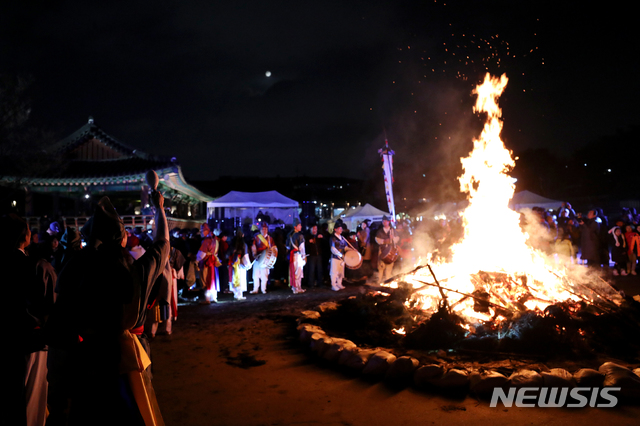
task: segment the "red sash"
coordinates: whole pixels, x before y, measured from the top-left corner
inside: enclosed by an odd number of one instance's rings
[[[295,272],[296,268],[295,263],[295,253],[299,252],[300,251],[296,248],[290,251],[289,262],[289,275],[290,287],[293,287],[293,283],[295,282]]]

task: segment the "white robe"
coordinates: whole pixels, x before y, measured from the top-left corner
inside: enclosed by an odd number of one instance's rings
[[[234,294],[235,299],[243,299],[243,292],[247,291],[246,271],[252,268],[252,263],[249,258],[249,254],[245,254],[242,258],[238,266],[238,280],[239,286],[236,287],[234,284],[235,280],[235,269],[231,265],[230,270],[231,272],[229,286],[231,290]]]

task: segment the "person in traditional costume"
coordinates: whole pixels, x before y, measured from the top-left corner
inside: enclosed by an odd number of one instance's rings
[[[200,271],[201,278],[204,289],[204,293],[203,298],[200,303],[204,304],[208,304],[212,302],[217,302],[217,295],[220,290],[220,282],[217,268],[221,265],[218,255],[219,245],[217,238],[212,234],[208,225],[205,222],[201,227],[202,240],[201,245],[196,257]]]
[[[633,275],[637,275],[636,268],[637,259],[640,252],[640,235],[634,226],[629,224],[625,228],[625,238],[627,243],[628,255],[627,273]]]
[[[344,257],[346,250],[351,249],[346,240],[342,235],[343,229],[341,222],[337,222],[334,226],[334,231],[330,239],[330,245],[331,255],[330,266],[331,288],[334,291],[338,291],[345,288],[342,284],[345,274],[345,264]]]
[[[58,272],[59,274],[64,267],[72,258],[76,254],[82,249],[82,240],[80,235],[78,231],[73,228],[67,228],[60,241],[63,248],[63,253],[59,263],[56,269],[57,274]]]
[[[177,281],[178,275],[175,269],[176,256],[182,256],[178,250],[172,247],[170,252],[170,256],[163,272],[158,278],[155,284],[154,299],[149,301],[149,310],[145,328],[149,335],[154,338],[158,334],[172,335],[172,323],[177,317]]]
[[[277,258],[277,250],[274,239],[268,234],[269,224],[262,220],[260,233],[256,234],[253,241],[252,250],[253,257],[256,261],[253,267],[253,280],[254,286],[252,294],[256,294],[260,291],[265,295],[269,276],[270,268],[262,264],[263,256],[266,256],[266,250],[275,250],[275,255]]]
[[[615,226],[609,230],[611,249],[611,259],[615,264],[612,273],[616,276],[618,275],[627,276],[628,251],[627,242],[625,237],[622,232],[622,230],[619,226]]]
[[[247,245],[244,241],[244,234],[240,226],[236,231],[236,235],[231,245],[231,253],[229,259],[229,264],[228,268],[229,274],[229,285],[230,289],[234,295],[234,300],[244,300],[243,292],[247,291],[247,270],[251,269],[252,263],[249,257]]]
[[[360,224],[360,228],[357,233],[358,243],[359,250],[362,255],[365,256],[367,250],[370,246],[371,243],[370,238],[370,232],[369,225],[371,221],[370,219],[366,219]]]
[[[366,218],[360,225],[360,229],[357,233],[358,243],[358,248],[362,256],[363,261],[360,269],[362,278],[367,278],[372,275],[372,265],[371,267],[372,252],[371,231],[369,227],[371,220]]]
[[[140,259],[134,260],[126,249],[126,234],[123,223],[107,196],[99,201],[95,213],[81,231],[89,240],[88,246],[70,260],[60,275],[58,282],[58,297],[48,324],[47,332],[52,346],[65,350],[68,355],[65,373],[70,385],[69,425],[105,424],[120,425],[162,425],[163,421],[151,386],[149,344],[143,332],[149,298],[154,284],[164,269],[169,257],[169,234],[164,209],[164,197],[154,190],[150,197],[155,208],[156,237]]]
[[[290,286],[294,294],[304,293],[305,291],[301,286],[303,275],[303,269],[306,261],[305,244],[305,240],[301,231],[302,227],[300,220],[295,217],[293,221],[294,228],[287,238],[287,246],[289,250],[290,259],[289,262],[289,280]]]
[[[185,278],[184,271],[184,265],[186,264],[186,260],[182,253],[179,249],[175,247],[171,247],[170,254],[169,263],[173,270],[172,276],[174,284],[173,285],[171,302],[172,316],[173,320],[177,320],[177,312],[178,294],[179,282]]]
[[[25,220],[13,214],[0,217],[0,263],[3,273],[3,294],[8,300],[6,317],[11,319],[4,338],[3,352],[9,360],[2,376],[3,387],[10,390],[3,395],[5,399],[9,397],[3,416],[10,424],[36,426],[44,426],[46,420],[48,387],[47,378],[47,352],[42,328],[50,309],[50,301],[53,295],[52,284],[42,270],[38,273],[35,260],[29,258],[25,249],[30,244],[31,232]],[[48,271],[52,271],[50,264]]]
[[[376,241],[379,246],[378,263],[378,281],[382,282],[389,278],[391,278],[393,269],[395,262],[386,263],[383,259],[384,256],[390,252],[399,241],[399,236],[397,236],[395,231],[391,226],[389,216],[384,215],[382,219],[382,226],[377,230],[375,238]]]
[[[220,286],[223,293],[231,294],[229,287],[228,263],[228,259],[230,246],[228,239],[229,236],[227,231],[223,230],[220,234],[218,241],[219,244],[218,255],[221,265],[218,269],[219,271]]]
[[[318,226],[314,224],[309,230],[309,232],[305,237],[305,251],[308,253],[306,265],[307,270],[306,274],[307,280],[307,287],[311,288],[314,287],[319,287],[323,285],[323,270],[321,252],[321,244],[319,240],[323,238],[322,234],[318,234]]]

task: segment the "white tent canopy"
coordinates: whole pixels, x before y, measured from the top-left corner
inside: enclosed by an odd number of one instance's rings
[[[284,196],[276,191],[254,192],[246,192],[232,191],[214,201],[207,202],[208,218],[213,218],[217,209],[220,209],[216,216],[219,218],[233,218],[240,217],[244,223],[248,219],[253,223],[260,212],[270,217],[272,223],[277,220],[281,220],[286,224],[292,224],[295,217],[299,219],[298,202]]]
[[[555,200],[544,197],[527,190],[515,193],[508,206],[517,211],[527,208],[539,207],[546,209],[558,209],[561,205],[562,201]]]
[[[445,219],[443,218],[451,219],[459,216],[459,214],[467,208],[469,204],[468,200],[462,200],[464,201],[452,202],[447,202],[431,205],[425,210],[415,215],[420,220]]]
[[[358,224],[367,219],[371,220],[373,222],[377,221],[381,221],[384,215],[391,217],[389,213],[379,209],[367,203],[363,206],[348,211],[342,219],[351,231],[355,231]]]

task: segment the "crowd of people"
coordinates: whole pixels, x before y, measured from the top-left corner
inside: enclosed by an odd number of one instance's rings
[[[336,292],[344,289],[343,281],[359,282],[372,278],[377,271],[379,280],[390,278],[395,264],[411,239],[410,232],[403,227],[392,228],[390,218],[384,217],[371,238],[370,219],[361,223],[356,232],[351,232],[341,219],[336,220],[330,232],[328,223],[310,225],[307,230],[303,231],[301,222],[295,218],[292,226],[274,227],[262,220],[247,227],[238,227],[232,232],[217,229],[211,230],[208,224],[203,224],[200,230],[173,230],[171,246],[182,253],[183,272],[178,272],[178,287],[181,297],[188,299],[198,299],[201,304],[216,303],[220,293],[231,293],[237,301],[246,299],[245,293],[255,294],[267,292],[269,288],[286,284],[294,294],[300,294],[311,288],[327,287]],[[252,289],[247,288],[252,283]]]
[[[412,261],[414,230],[410,221],[399,221],[394,225],[386,215],[378,224],[365,219],[353,233],[339,218],[333,225],[312,223],[304,232],[299,219],[289,226],[271,226],[265,219],[231,231],[212,229],[205,223],[198,229],[168,229],[161,195],[154,191],[152,198],[156,213],[154,229],[126,228],[107,196],[101,200],[94,214],[81,230],[62,229],[57,222],[49,223],[44,232],[31,231],[24,220],[14,215],[3,215],[2,263],[11,283],[24,283],[8,287],[10,294],[25,303],[16,305],[15,317],[22,319],[20,327],[10,330],[23,345],[11,355],[25,367],[13,376],[13,390],[20,386],[19,424],[40,425],[91,424],[96,413],[113,422],[138,425],[145,419],[161,417],[153,396],[149,366],[150,340],[158,334],[171,334],[180,298],[206,304],[216,303],[220,294],[228,293],[236,301],[286,285],[294,295],[319,286],[341,292],[345,282],[385,282],[402,268],[399,264]],[[625,209],[612,221],[598,208],[588,210],[586,214],[576,213],[569,203],[563,203],[555,212],[535,207],[530,215],[521,215],[521,225],[533,247],[569,262],[597,267],[610,268],[613,275],[636,275],[640,249],[639,216],[634,209]],[[428,231],[438,253],[446,257],[446,248],[462,237],[461,223],[442,221]]]
[[[634,208],[622,208],[611,218],[606,215],[601,208],[590,208],[584,213],[575,211],[570,203],[564,201],[556,210],[550,210],[538,207],[520,213],[520,224],[522,231],[528,235],[528,245],[550,256],[554,256],[558,262],[585,265],[610,270],[613,276],[638,275],[638,257],[640,253],[640,216]],[[450,247],[461,240],[464,234],[461,219],[448,221],[444,220],[434,221],[426,232],[434,245],[433,253],[443,260],[450,259]]]
[[[565,202],[553,213],[540,208],[534,208],[535,222],[544,230],[543,234],[532,232],[536,237],[532,245],[548,253],[558,255],[560,259],[568,260],[576,264],[588,265],[593,267],[610,268],[613,276],[637,275],[637,260],[640,249],[640,236],[638,229],[640,217],[634,209],[624,208],[613,218],[609,218],[601,208],[591,208],[584,214],[575,212],[570,203]],[[523,219],[523,227],[527,229],[527,219]]]
[[[198,229],[168,229],[161,193],[152,192],[155,214],[155,229],[126,228],[107,196],[100,200],[94,214],[81,229],[64,228],[56,221],[46,224],[42,233],[30,228],[23,219],[13,214],[2,216],[5,232],[2,242],[4,268],[8,273],[12,296],[25,302],[15,307],[15,317],[21,318],[21,326],[10,331],[24,344],[12,352],[13,360],[24,367],[14,374],[11,382],[21,404],[15,404],[17,424],[40,425],[72,425],[95,424],[97,412],[105,423],[141,424],[150,419],[162,419],[151,386],[150,339],[159,334],[171,334],[181,298],[205,304],[216,303],[220,294],[229,293],[236,300],[244,300],[249,292],[248,284],[253,283],[252,294],[265,293],[278,286],[287,285],[295,295],[312,288],[325,287],[337,292],[344,289],[344,281],[361,282],[371,277],[377,268],[380,280],[388,279],[399,256],[402,228],[395,229],[386,216],[375,230],[369,229],[370,221],[364,221],[354,233],[339,219],[329,232],[329,224],[312,225],[304,232],[297,218],[290,227],[271,227],[266,220],[230,231],[212,229],[205,223]]]
[[[150,348],[145,329],[152,329],[156,320],[154,306],[161,306],[163,299],[172,300],[165,293],[175,272],[169,260],[172,253],[162,195],[153,191],[151,198],[156,210],[154,236],[142,255],[135,258],[127,248],[128,234],[117,212],[107,197],[101,199],[94,214],[80,231],[67,228],[61,236],[59,225],[52,223],[45,232],[36,237],[23,219],[13,214],[1,217],[5,231],[1,244],[3,268],[8,275],[8,288],[19,303],[11,304],[11,318],[20,318],[19,327],[9,327],[19,345],[9,345],[12,365],[22,365],[17,369],[10,369],[10,388],[18,403],[10,405],[15,412],[6,415],[16,424],[35,425],[144,424],[153,419],[161,420],[151,383]]]

